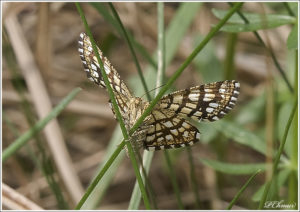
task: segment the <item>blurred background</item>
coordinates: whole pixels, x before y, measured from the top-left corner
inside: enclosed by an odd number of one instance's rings
[[[83,89],[54,121],[47,125],[44,131],[33,137],[28,143],[2,164],[2,209],[73,209],[81,198],[88,186],[123,138],[118,125],[108,105],[109,97],[106,90],[98,87],[87,79],[77,50],[79,34],[84,31],[84,26],[74,3],[60,2],[50,3],[2,3],[2,150],[6,149],[12,142],[28,130],[76,87]],[[297,98],[297,37],[296,22],[298,3],[258,3],[246,2],[240,11],[249,13],[247,17],[257,24],[251,28],[229,29],[236,24],[245,24],[238,17],[216,34],[176,81],[169,92],[211,82],[234,79],[241,83],[240,96],[234,110],[221,121],[210,123],[201,123],[197,126],[201,134],[201,141],[189,149],[185,148],[169,151],[172,170],[171,175],[175,175],[179,191],[176,195],[162,150],[155,152],[151,166],[149,177],[158,209],[225,209],[239,190],[258,169],[262,170],[250,184],[235,204],[234,209],[257,209],[266,181],[272,178],[272,170],[266,165],[273,163],[272,155],[276,153],[282,140],[293,105]],[[164,3],[164,16],[166,39],[166,62],[165,83],[174,73],[209,32],[231,7],[226,3],[206,3]],[[96,42],[134,94],[146,99],[144,90],[127,43],[107,3],[80,3]],[[113,4],[134,44],[149,90],[156,88],[157,44],[157,3],[145,3],[126,2]],[[82,208],[84,209],[127,209],[129,204],[136,177],[129,159],[123,150]],[[294,119],[288,132],[285,146],[268,200],[294,204],[288,209],[296,209],[298,197],[298,148],[297,144],[298,132],[297,118]],[[256,37],[253,30],[257,30],[266,47]],[[145,209],[142,200],[138,209]],[[20,199],[15,199],[13,195],[20,195]]]

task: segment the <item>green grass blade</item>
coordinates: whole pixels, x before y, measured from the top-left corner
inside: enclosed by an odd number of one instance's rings
[[[128,208],[128,210],[138,210],[140,204],[141,196],[141,195],[140,191],[138,187],[138,182],[136,181],[131,197]],[[144,151],[143,160],[143,165],[147,174],[149,173],[150,168],[153,156],[154,153],[150,151]],[[143,179],[144,181],[144,176]]]
[[[172,165],[170,157],[168,151],[164,151],[164,154],[166,162],[167,169],[169,177],[171,181],[172,186],[176,197],[178,206],[180,210],[183,210],[184,208],[184,206],[181,198],[180,191],[179,187],[177,183],[177,178],[175,173],[173,169],[172,170]]]
[[[280,146],[275,158],[275,160],[273,164],[272,177],[270,181],[268,183],[267,181],[266,187],[263,194],[262,198],[259,205],[258,209],[262,209],[266,201],[267,197],[272,181],[272,180],[276,173],[281,155],[283,152],[286,140],[290,126],[297,108],[297,106],[298,104],[296,100],[295,102],[285,129],[285,133],[280,144]]]
[[[118,32],[121,36],[123,34],[122,30],[116,19],[112,17],[112,16],[108,11],[104,4],[103,3],[95,2],[90,2],[91,5],[102,15],[104,19],[112,25]],[[156,69],[157,65],[153,60],[145,48],[145,47],[135,40],[133,36],[129,33],[127,33],[128,36],[130,41],[134,44],[135,47],[139,52],[152,66],[152,67]]]
[[[245,164],[239,164],[227,163],[214,160],[202,159],[199,160],[203,163],[203,164],[212,168],[217,171],[228,174],[237,175],[251,174],[259,169],[264,171],[267,167],[265,163]]]
[[[127,42],[134,61],[138,71],[138,73],[145,91],[148,101],[152,100],[151,99],[149,92],[148,93],[149,89],[148,88],[143,74],[139,63],[137,59],[137,57],[132,44],[129,38],[128,33],[127,33],[125,28],[119,16],[112,3],[108,3],[111,9],[113,14],[114,14],[115,18],[120,26],[123,34]]]
[[[165,43],[166,41],[165,48],[165,67],[169,66],[168,65],[174,57],[180,44],[190,25],[194,19],[197,12],[202,4],[202,2],[192,2],[194,3],[187,2],[183,2],[185,3],[180,3],[180,5],[174,16],[169,24],[165,33]],[[147,80],[147,84],[149,88],[153,88],[156,83],[156,76],[155,78],[156,70],[152,67],[147,67],[145,70],[144,75]],[[137,97],[143,95],[143,90],[140,81],[137,77],[132,77],[130,81],[131,86],[134,90]],[[157,54],[155,53],[152,58],[155,63],[157,63]],[[155,51],[156,52],[159,50]]]
[[[106,171],[105,175],[102,178],[96,186],[92,193],[89,196],[80,209],[83,210],[91,210],[95,209],[104,197],[107,189],[114,178],[116,172],[125,155],[121,152],[120,154]],[[95,173],[96,173],[92,181],[97,177],[98,173],[102,170],[113,154],[116,148],[120,143],[123,137],[122,133],[119,127],[116,127],[113,134],[108,146],[106,149],[105,156],[104,156],[102,161],[103,161]],[[139,192],[139,187],[137,183],[137,189]]]
[[[262,121],[263,121],[265,111],[265,107],[266,97],[265,91],[263,91],[263,92],[254,98],[248,101],[247,104],[244,105],[239,108],[239,112],[238,113],[235,117],[235,123],[242,125],[252,123],[258,123]]]
[[[157,3],[158,13],[158,53],[157,57],[158,65],[157,75],[156,82],[156,87],[160,87],[162,85],[165,71],[165,43],[164,22],[164,4],[163,2],[159,2]],[[131,210],[136,210],[139,208],[141,195],[138,189],[138,185],[136,181],[131,197],[128,209]],[[145,169],[146,174],[148,174],[149,173],[150,167],[154,153],[155,152],[149,151],[144,151],[143,160],[143,165]],[[159,90],[160,89],[156,89],[156,95]],[[145,180],[145,178],[142,179]]]
[[[283,2],[283,4],[287,10],[290,16],[295,16],[294,12],[293,11],[290,7],[290,6],[287,2]]]
[[[187,30],[190,25],[191,21],[195,16],[195,15],[199,8],[202,4],[201,2],[184,2],[186,3],[181,3],[181,5],[173,21],[169,24],[168,29],[166,33],[166,47],[165,45],[166,53],[166,66],[171,60],[171,58],[173,58],[176,52],[178,45],[182,40],[182,38],[185,34]]]
[[[286,168],[287,169],[282,169],[276,177],[278,177],[278,179],[276,183],[273,183],[274,186],[271,187],[270,192],[269,191],[270,196],[275,196],[275,195],[278,191],[278,189],[284,185],[287,181],[290,174],[291,174],[291,170]],[[255,202],[259,202],[261,199],[266,186],[266,184],[263,184],[253,196],[252,196],[251,200]],[[276,187],[278,188],[275,188]]]
[[[105,164],[102,169],[93,181],[89,186],[86,191],[86,192],[75,208],[77,210],[81,209],[82,206],[90,195],[98,183],[102,178],[106,172],[110,167],[115,160],[116,158],[124,147],[125,146],[125,142],[122,142],[113,153],[109,159]]]
[[[266,146],[264,140],[257,135],[247,130],[241,126],[237,124],[228,121],[222,120],[220,120],[211,126],[220,132],[227,137],[240,144],[248,146],[253,149],[265,155],[266,153]]]
[[[235,49],[237,41],[237,33],[228,33],[227,37],[228,36],[226,48],[226,56],[224,64],[224,79],[228,80],[232,80],[235,79],[235,67],[234,63]]]
[[[288,37],[287,42],[287,48],[290,50],[294,50],[298,49],[298,23],[296,23],[292,29]]]
[[[9,146],[3,151],[2,156],[2,161],[4,162],[12,155],[28,142],[31,138],[39,132],[54,118],[59,114],[62,112],[62,111],[78,93],[81,89],[82,88],[76,88],[55,107],[45,118],[39,121],[35,124],[33,128],[32,128],[17,139]]]
[[[158,42],[159,40],[158,47],[158,66],[157,81],[156,85],[157,87],[162,85],[165,71],[165,50],[164,29],[164,16],[163,3],[158,3]],[[177,182],[177,179],[176,174],[173,170],[173,165],[172,165],[168,150],[164,150],[164,155],[169,175],[169,177],[171,180],[172,186],[176,196],[177,202],[179,209],[184,209],[180,192],[179,186]],[[157,94],[159,90],[157,90],[156,94],[157,96]]]
[[[190,167],[190,171],[191,185],[194,193],[195,199],[195,203],[196,209],[200,209],[200,205],[201,205],[199,192],[198,188],[199,188],[195,171],[195,166],[192,153],[192,149],[189,147],[187,147],[189,161]]]
[[[251,182],[253,181],[257,174],[260,174],[258,173],[262,170],[257,170],[247,181],[235,196],[226,209],[228,210],[232,210],[231,209],[236,202],[240,196]]]
[[[261,14],[247,13],[243,13],[243,14],[246,18],[246,19],[250,20],[250,23],[246,24],[245,24],[243,19],[237,14],[233,15],[226,25],[221,28],[221,31],[236,33],[243,32],[255,31],[265,29],[275,28],[283,25],[294,24],[298,21],[294,17],[285,15],[270,14],[266,14],[265,18],[261,18]],[[227,11],[225,11],[213,9],[212,11],[215,16],[219,18],[223,18]]]

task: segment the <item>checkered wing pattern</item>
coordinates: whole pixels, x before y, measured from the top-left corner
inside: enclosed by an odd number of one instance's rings
[[[240,84],[236,81],[225,81],[206,84],[175,92],[165,96],[157,103],[151,115],[148,125],[151,126],[147,132],[144,144],[146,149],[153,150],[175,148],[192,145],[200,139],[200,134],[197,128],[191,125],[185,118],[190,118],[197,121],[205,120],[210,121],[215,121],[221,118],[231,110],[235,104],[239,93]]]
[[[157,107],[170,110],[182,117],[185,118],[189,117],[197,121],[215,121],[220,119],[232,109],[236,103],[239,93],[240,85],[237,81],[233,80],[232,81],[226,80],[227,81],[216,82],[202,85],[183,90],[178,91],[165,96],[159,101]]]
[[[98,62],[92,47],[89,37],[85,33],[81,33],[78,42],[78,50],[88,79],[92,81],[99,86],[103,88],[106,87],[101,73],[100,66]],[[124,114],[128,109],[128,103],[132,97],[131,93],[124,82],[120,77],[118,73],[110,63],[106,57],[104,57],[102,51],[97,47],[101,59],[106,73],[111,86],[116,97],[116,100],[119,106],[120,110],[123,110]]]
[[[149,119],[147,124],[150,126],[146,135],[144,143],[144,148],[148,150],[157,150],[164,149],[177,148],[187,146],[191,146],[200,139],[200,134],[197,128],[192,125],[186,120],[177,115],[175,112],[167,109],[161,109],[156,108],[152,112]]]

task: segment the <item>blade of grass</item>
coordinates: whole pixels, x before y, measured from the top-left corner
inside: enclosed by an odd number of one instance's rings
[[[111,16],[105,7],[106,6],[102,3],[96,2],[90,2],[90,3],[104,18],[108,22],[117,30],[119,34],[123,34],[122,30],[120,26],[116,20]],[[128,31],[127,34],[131,43],[133,43],[135,47],[139,52],[152,66],[152,67],[156,69],[157,65],[156,63],[151,57],[148,53],[144,46],[142,45],[134,39],[134,38]]]
[[[289,14],[290,15],[295,17],[295,14],[294,13],[287,2],[282,2],[284,6],[287,10]]]
[[[167,169],[169,176],[170,177],[172,186],[175,193],[175,194],[177,201],[178,206],[180,210],[182,210],[184,209],[184,205],[183,205],[180,193],[180,191],[179,187],[177,183],[177,178],[175,173],[173,169],[171,169],[172,165],[170,157],[168,153],[168,151],[164,151],[165,161],[166,161]]]
[[[80,210],[82,206],[85,202],[86,200],[94,189],[98,183],[102,178],[108,169],[112,164],[119,154],[124,147],[125,146],[125,142],[122,142],[116,149],[108,160],[105,164],[102,169],[93,181],[89,186],[86,191],[86,192],[75,208],[75,210]]]
[[[292,127],[294,128],[293,132],[292,151],[290,155],[291,170],[291,174],[290,174],[288,183],[288,187],[289,195],[288,193],[289,202],[297,202],[298,198],[298,147],[298,119],[297,121],[298,113],[298,108],[296,108],[294,119],[292,123]],[[294,83],[295,95],[294,95],[296,100],[298,97],[298,50],[295,50],[295,63],[294,68],[295,66],[295,72],[294,74],[295,78]],[[292,209],[296,209],[298,208],[294,208]]]
[[[235,196],[226,209],[227,210],[231,210],[233,206],[236,202],[240,196],[244,191],[247,187],[253,180],[260,171],[261,173],[261,170],[257,170],[247,181]]]
[[[192,150],[190,147],[187,147],[188,155],[190,165],[190,169],[191,185],[194,192],[195,198],[195,203],[196,209],[200,209],[201,204],[200,199],[200,197],[198,189],[198,184],[195,171],[195,167],[193,159]]]
[[[68,209],[69,207],[64,198],[63,195],[61,188],[55,180],[53,174],[55,172],[46,172],[46,168],[45,163],[48,163],[49,161],[44,160],[41,162],[36,155],[36,153],[32,151],[29,147],[29,145],[25,146],[25,147],[31,159],[36,165],[40,170],[46,179],[57,201],[58,207],[60,209]],[[4,111],[3,111],[2,115],[4,123],[5,123],[12,132],[15,137],[20,137],[20,134],[15,125],[9,120]],[[42,158],[46,157],[43,154]],[[52,166],[51,162],[50,165]],[[53,170],[53,167],[49,167],[52,168]]]
[[[131,41],[130,40],[127,32],[119,16],[112,3],[108,3],[115,18],[121,29],[122,33],[125,38],[127,42],[132,56],[137,68],[138,72],[138,74],[142,83],[145,93],[147,97],[148,101],[151,101],[151,97],[145,80],[144,76],[139,63],[137,59],[137,57]],[[151,197],[155,197],[154,196],[151,191],[151,184],[148,180],[147,186],[149,194],[147,194]],[[142,160],[140,155],[138,151],[137,153],[138,159],[139,159],[139,163],[142,164]],[[143,166],[141,166],[141,171],[144,172],[145,178],[147,183],[147,177]]]
[[[168,26],[165,34],[165,42],[166,40],[165,48],[166,52],[165,53],[165,64],[166,68],[174,57],[176,53],[180,43],[181,42],[189,27],[194,19],[197,12],[202,4],[201,2],[182,2],[179,7]],[[155,78],[156,71],[153,67],[149,66],[145,69],[144,74],[147,80],[148,87],[155,85],[156,76]],[[144,93],[140,92],[143,91],[140,81],[137,77],[132,77],[129,82],[134,89],[135,95],[140,96]],[[155,53],[152,58],[157,64],[157,54]]]
[[[273,165],[272,173],[272,177],[270,181],[268,181],[265,189],[261,200],[259,205],[258,209],[262,209],[264,204],[266,201],[267,197],[272,181],[272,180],[276,173],[281,155],[284,149],[285,144],[288,132],[292,121],[297,108],[297,101],[295,101],[293,108],[289,117],[289,119],[286,126],[284,135],[280,144],[280,146],[275,158]]]
[[[164,22],[164,4],[163,2],[159,2],[157,3],[158,23],[158,47],[157,56],[158,66],[156,83],[156,87],[158,88],[155,93],[155,96],[159,90],[159,87],[162,85],[165,71],[165,43]],[[131,197],[128,209],[131,210],[136,210],[139,208],[141,195],[137,187],[138,185],[136,181]],[[150,151],[144,151],[143,160],[143,164],[146,174],[148,174],[150,169],[151,162],[154,154],[154,152]],[[146,180],[147,175],[146,177],[145,175],[142,180]],[[155,204],[155,198],[154,196],[153,201]]]
[[[290,175],[291,171],[291,170],[286,168],[279,171],[278,176],[274,176],[277,178],[276,183],[274,180],[272,183],[271,190],[270,188],[269,195],[271,196],[275,196],[276,191],[285,184],[287,180],[289,175]],[[252,197],[251,200],[255,202],[259,202],[261,200],[266,184],[267,183],[265,183],[258,189]]]
[[[243,164],[230,163],[220,162],[222,161],[204,159],[200,159],[201,162],[205,165],[211,167],[215,170],[220,172],[228,174],[237,175],[250,174],[259,169],[262,170],[266,170],[267,165],[264,163]]]
[[[234,63],[235,48],[237,40],[237,33],[228,33],[228,37],[226,49],[226,55],[224,67],[224,75],[225,73],[224,79],[226,79],[230,80],[235,78]]]
[[[4,162],[12,155],[28,142],[33,136],[39,132],[54,118],[59,115],[62,111],[78,93],[81,89],[82,88],[75,88],[72,92],[59,103],[45,118],[37,122],[34,126],[34,127],[29,130],[20,137],[17,139],[9,146],[3,151],[2,156],[2,161]]]
[[[164,48],[165,44],[164,39],[164,16],[163,3],[158,3],[158,22],[159,20],[158,27],[158,39],[159,43],[158,54],[158,68],[160,69],[157,74],[157,81],[156,85],[160,87],[163,81],[165,70],[165,53]],[[176,173],[172,170],[174,170],[169,154],[168,150],[164,150],[164,155],[166,163],[169,176],[171,180],[172,186],[176,196],[177,202],[179,209],[184,209],[180,192],[179,186],[177,182],[177,180]],[[157,93],[160,90],[157,90],[156,95]]]
[[[86,32],[90,38],[92,45],[92,47],[94,51],[101,70],[101,74],[107,89],[108,93],[110,97],[113,108],[115,112],[115,114],[119,122],[122,132],[125,141],[128,141],[128,134],[124,123],[120,112],[117,104],[115,98],[113,91],[111,87],[107,76],[105,72],[103,64],[99,54],[98,50],[91,32],[90,31],[89,27],[79,3],[75,3],[77,9],[84,24]],[[146,209],[150,209],[150,206],[149,199],[146,192],[143,181],[142,181],[138,166],[137,161],[135,157],[134,151],[132,147],[130,142],[126,142],[127,147],[130,159],[132,163],[137,180],[138,180],[144,202]],[[131,135],[134,131],[133,131],[129,134]]]
[[[104,197],[108,187],[110,186],[110,184],[114,178],[116,172],[125,155],[125,154],[120,153],[120,154],[111,165],[111,166],[105,173],[105,174],[96,186],[92,193],[90,194],[80,209],[83,210],[91,210],[96,209],[96,208],[101,202]],[[111,139],[110,139],[108,147],[106,149],[105,155],[102,160],[101,164],[99,166],[90,182],[94,181],[99,173],[104,167],[119,144],[123,137],[120,127],[116,127],[114,131]],[[137,189],[139,190],[138,183],[137,185]]]
[[[240,143],[240,144],[248,146],[264,155],[266,154],[266,148],[264,140],[260,137],[252,132],[245,129],[239,125],[233,123],[228,121],[222,120],[220,120],[212,125],[213,128],[220,132],[224,135],[229,138],[232,138],[234,142]]]
[[[137,59],[137,57],[132,44],[130,41],[129,37],[123,24],[119,16],[112,3],[110,3],[112,2],[108,3],[110,7],[113,14],[114,14],[115,18],[120,26],[124,36],[127,42],[134,61],[138,71],[138,73],[145,91],[148,101],[152,100],[151,99],[147,85],[144,77],[139,63]]]

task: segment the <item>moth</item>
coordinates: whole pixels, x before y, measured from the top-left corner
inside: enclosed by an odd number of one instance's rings
[[[240,83],[235,80],[227,80],[225,81],[215,82],[189,88],[171,93],[162,97],[153,109],[149,116],[147,116],[141,126],[132,134],[131,139],[135,144],[135,148],[143,148],[147,150],[157,150],[183,147],[192,145],[200,139],[200,133],[197,128],[190,123],[189,118],[198,121],[216,121],[224,117],[236,104],[240,88]],[[97,47],[106,73],[113,91],[123,120],[128,131],[129,131],[141,115],[149,105],[149,102],[133,95],[120,77],[118,73],[98,47]],[[81,33],[78,42],[78,49],[87,78],[102,88],[106,88],[100,69],[100,66],[97,60],[89,38],[85,33]]]

